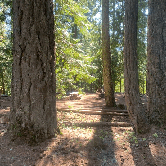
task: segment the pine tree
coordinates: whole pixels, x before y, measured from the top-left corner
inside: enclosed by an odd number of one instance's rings
[[[18,0],[13,2],[13,64],[12,87],[12,106],[10,118],[11,121],[10,126],[11,129],[16,136],[25,136],[29,138],[34,141],[43,140],[50,137],[54,135],[56,127],[56,121],[55,98],[55,71],[54,64],[55,60],[54,53],[54,26],[53,5],[52,0],[44,0],[28,1]]]
[[[125,90],[125,98],[128,112],[131,120],[134,126],[136,132],[146,132],[148,128],[147,116],[146,116],[145,112],[145,108],[143,108],[143,107],[139,93],[138,76],[137,47],[137,30],[138,10],[138,0],[126,0],[125,3],[125,31],[124,52],[124,64]]]
[[[113,87],[112,73],[111,68],[111,61],[110,44],[109,26],[109,0],[103,0],[102,3],[102,51],[103,69],[103,78],[104,82],[105,98],[106,106],[113,107],[115,106],[114,90]]]
[[[165,15],[166,7],[166,2],[162,0],[150,0],[149,3],[149,7],[148,28],[148,62],[147,83],[148,105],[148,110],[151,123],[153,123],[162,126],[162,125],[166,126],[166,13]]]

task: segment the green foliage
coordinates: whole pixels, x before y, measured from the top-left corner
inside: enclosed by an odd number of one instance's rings
[[[10,1],[4,1],[0,3],[0,88],[1,88],[3,93],[10,94],[11,90],[10,86],[11,82],[12,67],[12,63],[11,42],[11,28],[10,30],[11,24],[11,16],[10,18],[11,13],[10,4],[11,6]]]
[[[139,81],[139,85],[140,91],[142,94],[146,93],[146,75],[147,57],[147,52],[146,54],[147,46],[147,40],[146,42],[147,34],[147,17],[146,13],[147,11],[148,5],[146,0],[142,1],[139,1],[138,19],[138,39],[137,37],[138,43],[138,47],[137,51],[138,55],[138,63]]]
[[[110,23],[111,46],[111,50],[112,66],[113,80],[116,93],[118,91],[123,92],[124,90],[124,81],[121,81],[124,79],[123,72],[124,65],[123,64],[123,52],[124,42],[123,44],[124,36],[124,3],[120,1],[118,1],[112,0],[110,4],[110,19],[111,25]]]
[[[56,40],[55,38],[56,46],[56,64],[57,86],[57,91],[62,93],[60,94],[65,94],[65,92],[73,89],[77,89],[80,84],[85,82],[89,84],[96,80],[93,74],[96,70],[96,66],[92,64],[93,59],[91,53],[90,43],[91,39],[91,35],[90,31],[92,27],[92,25],[84,14],[88,13],[89,9],[81,4],[76,2],[72,0],[66,1],[63,5],[61,0],[55,2],[55,32]],[[78,38],[73,38],[72,27],[77,24]]]
[[[156,133],[152,135],[156,138],[158,137],[158,134]]]
[[[124,38],[124,1],[120,1],[112,0],[110,4],[110,25],[111,45],[112,66],[113,74],[113,80],[115,84],[115,92],[119,91],[124,92],[124,79],[123,72],[124,68],[123,63],[123,56],[124,42],[123,44]],[[146,42],[147,32],[147,14],[146,16],[147,8],[147,0],[142,0],[144,1],[139,1],[138,20],[138,37],[137,39],[138,47],[137,51],[138,55],[138,62],[139,78],[139,82],[140,92],[142,93],[146,93],[146,48],[147,40]]]
[[[55,22],[56,64],[57,90],[62,95],[71,90],[77,90],[81,91],[88,90],[95,90],[103,85],[102,70],[102,59],[101,52],[102,54],[101,43],[101,1],[95,0],[91,1],[85,0],[55,0],[54,5]],[[115,91],[124,91],[123,62],[123,41],[124,29],[123,25],[124,19],[124,1],[118,1],[112,0],[110,3],[110,32],[112,64],[113,79]],[[4,93],[10,94],[10,90],[12,67],[12,55],[11,51],[12,45],[11,32],[12,34],[11,21],[11,6],[12,0],[5,0],[0,2],[0,87],[4,89]],[[146,16],[147,8],[147,0],[139,1],[138,35],[138,55],[139,77],[140,93],[146,93],[146,52],[147,14]]]

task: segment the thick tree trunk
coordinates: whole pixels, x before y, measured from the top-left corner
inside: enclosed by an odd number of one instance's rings
[[[32,1],[18,0],[13,2],[13,23],[14,36],[13,43],[13,65],[12,88],[12,106],[10,118],[11,121],[10,126],[15,135],[25,136],[29,137],[34,140],[45,139],[55,134],[56,124],[55,96],[55,72],[54,63],[55,59],[54,54],[54,26],[53,5],[52,0],[38,0]]]
[[[151,123],[153,123],[166,126],[166,2],[162,0],[149,0],[149,8],[148,29],[149,27],[148,36],[148,62],[147,83],[148,103],[148,111]]]
[[[137,29],[138,9],[138,0],[125,0],[125,31],[124,52],[124,67],[125,87],[125,97],[127,108],[129,115],[137,133],[140,132],[144,132],[148,131],[146,130],[148,126],[147,119],[145,112],[145,110],[142,105],[140,96],[139,95],[138,74],[137,53]]]
[[[111,69],[111,61],[110,44],[109,26],[109,0],[103,0],[102,3],[102,50],[103,68],[103,78],[104,82],[105,98],[106,106],[114,107],[115,105],[114,91],[113,87],[113,83]]]

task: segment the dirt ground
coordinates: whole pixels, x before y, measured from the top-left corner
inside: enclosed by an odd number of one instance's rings
[[[0,166],[166,166],[166,130],[155,127],[152,127],[148,134],[136,136],[134,132],[128,116],[125,110],[113,109],[108,111],[105,107],[104,99],[99,99],[97,94],[87,94],[82,96],[81,100],[57,100],[57,111],[58,125],[61,132],[53,138],[34,146],[31,146],[18,139],[13,142],[10,134],[7,130],[8,121],[8,115],[10,111],[10,100],[8,99],[1,100],[0,119]],[[120,93],[115,94],[117,105],[121,104],[125,104],[124,95]],[[144,96],[143,101],[146,105],[146,99]]]

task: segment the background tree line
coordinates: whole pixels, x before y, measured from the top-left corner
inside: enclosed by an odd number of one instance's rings
[[[75,90],[95,92],[97,88],[102,87],[103,83],[102,66],[102,48],[101,29],[102,25],[101,16],[101,1],[80,1],[68,0],[70,1],[57,0],[54,4],[55,29],[56,57],[56,62],[57,92],[59,92],[63,95],[68,91]],[[112,60],[112,64],[114,88],[115,92],[124,92],[123,56],[124,42],[124,1],[111,0],[109,6],[109,18],[110,22],[109,27],[110,31],[110,44]],[[0,85],[3,90],[3,94],[11,94],[10,86],[12,62],[12,54],[11,50],[12,46],[12,40],[11,36],[12,32],[12,19],[11,15],[12,1],[8,0],[1,1],[1,39],[1,58],[0,62],[1,66],[1,75],[0,79],[1,83]],[[139,69],[139,85],[141,93],[146,93],[146,48],[147,40],[146,42],[147,24],[147,1],[139,1],[138,36],[138,47]]]

